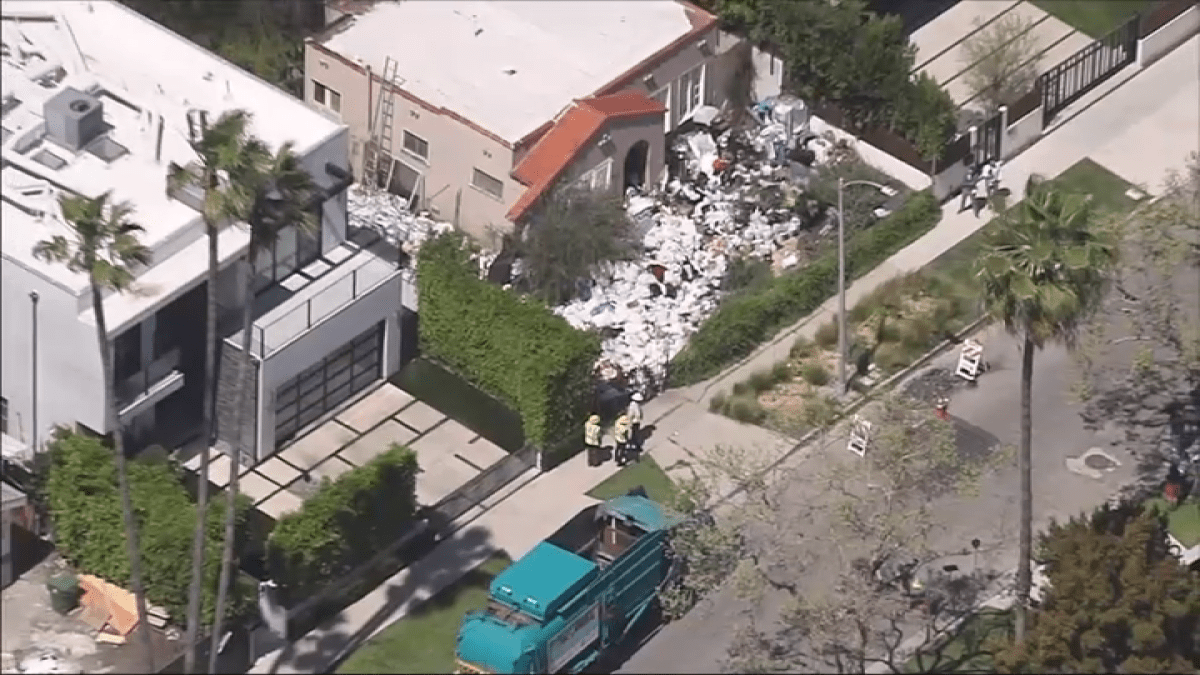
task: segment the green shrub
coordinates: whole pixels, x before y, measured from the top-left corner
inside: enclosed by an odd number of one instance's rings
[[[776,380],[774,379],[773,370],[764,368],[753,373],[747,378],[746,382],[750,391],[756,394],[764,392],[770,389],[776,384]]]
[[[892,343],[882,344],[875,352],[874,357],[875,364],[883,371],[890,374],[895,372],[905,367],[911,363],[911,359],[903,345]]]
[[[822,386],[828,383],[829,379],[829,373],[825,366],[816,362],[809,362],[802,368],[801,373],[804,380],[811,385],[816,386]]]
[[[58,430],[48,447],[44,488],[47,507],[53,521],[57,550],[80,572],[97,576],[130,590],[131,581],[118,479],[112,450],[95,437]],[[144,462],[135,460],[128,463],[130,492],[138,527],[143,579],[148,602],[165,607],[174,617],[185,617],[191,574],[191,552],[196,507],[176,466],[170,462]],[[202,591],[202,619],[208,625],[213,618],[223,542],[226,498],[223,493],[213,494],[206,515],[207,550]],[[253,607],[254,595],[235,582],[229,592],[230,617],[244,616]],[[243,494],[238,500],[237,550],[244,548],[249,501]]]
[[[723,414],[727,403],[728,398],[726,393],[722,391],[719,391],[709,400],[709,411],[713,413]]]
[[[734,383],[731,388],[731,395],[734,397],[747,395],[752,393],[752,389],[748,381],[740,381]]]
[[[418,256],[417,273],[421,307],[419,336],[422,352],[444,364],[476,386],[511,406],[521,416],[525,438],[544,449],[566,443],[575,451],[582,447],[579,432],[593,400],[591,372],[600,354],[600,340],[597,335],[576,330],[544,306],[524,300],[477,277],[461,234],[449,233],[424,244]]]
[[[815,336],[816,343],[821,347],[827,349],[833,348],[837,344],[839,336],[839,327],[836,316],[833,321],[820,325],[817,330]]]
[[[810,357],[815,352],[814,344],[805,336],[798,336],[794,342],[790,351],[790,357],[794,359],[802,359]]]
[[[417,510],[415,490],[418,467],[416,455],[409,448],[393,444],[389,449],[363,466],[345,472],[334,481],[323,479],[318,491],[297,510],[281,516],[267,543],[267,567],[272,579],[279,584],[290,603],[315,594],[333,580],[367,561],[396,541],[413,521]]]
[[[785,360],[778,362],[773,366],[771,371],[773,380],[775,384],[779,384],[787,382],[792,378],[792,370],[790,364]]]
[[[767,418],[767,412],[754,396],[734,396],[728,402],[725,415],[737,421],[750,424],[759,424]]]
[[[900,343],[906,348],[926,348],[930,346],[933,339],[933,329],[931,323],[919,317],[904,321],[899,330],[900,336]]]
[[[771,264],[764,259],[745,256],[740,256],[732,259],[722,284],[722,290],[730,293],[734,293],[745,290],[753,290],[769,285],[774,276]]]
[[[673,361],[670,368],[672,386],[685,386],[707,379],[747,355],[781,329],[811,313],[837,290],[837,253],[822,256],[804,268],[775,278],[770,285],[729,298],[695,333],[687,346]],[[933,228],[940,219],[941,211],[936,199],[927,191],[914,194],[898,211],[848,241],[847,272],[851,279],[863,275],[895,253]]]

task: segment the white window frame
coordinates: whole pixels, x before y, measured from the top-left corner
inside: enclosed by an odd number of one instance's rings
[[[341,102],[341,94],[329,87],[314,79],[313,80],[313,98],[314,102],[336,113],[340,114]]]
[[[471,182],[471,186],[475,189],[492,198],[499,200],[503,200],[504,184],[502,180],[493,176],[490,174],[475,167],[473,171]],[[493,192],[489,186],[481,185],[478,179],[482,176],[493,181],[494,181],[498,187],[497,191]]]
[[[705,104],[705,96],[706,64],[702,63],[681,76],[678,81],[679,115],[680,120],[688,119],[698,108]]]
[[[402,149],[405,153],[418,159],[427,164],[429,159],[429,142],[424,138],[414,133],[409,130],[405,129],[402,134]],[[417,143],[414,144],[419,146],[423,144],[424,150],[423,154],[410,147],[410,138]]]
[[[591,191],[598,192],[606,191],[610,189],[612,184],[612,174],[613,160],[608,158],[596,166],[583,173],[574,181],[573,185],[580,188],[585,188]]]
[[[664,133],[669,133],[671,129],[671,112],[672,108],[671,93],[671,88],[669,82],[667,85],[656,91],[651,94],[651,98],[658,101],[663,104],[665,108],[664,119]]]

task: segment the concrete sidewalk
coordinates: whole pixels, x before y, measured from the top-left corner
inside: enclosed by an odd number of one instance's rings
[[[492,507],[454,536],[439,544],[429,555],[392,578],[329,622],[292,644],[260,659],[250,673],[325,673],[334,660],[403,615],[420,602],[455,582],[498,549],[517,559],[584,506],[595,502],[584,494],[618,470],[611,462],[601,467],[588,467],[582,454],[519,489],[519,499],[503,499],[501,494],[488,501]],[[1034,172],[1052,177],[1117,138],[1125,138],[1127,169],[1137,168],[1139,175],[1157,175],[1177,166],[1178,154],[1156,157],[1139,151],[1145,141],[1138,136],[1144,133],[1170,133],[1141,126],[1141,119],[1159,114],[1164,105],[1184,105],[1182,96],[1166,100],[1162,92],[1177,92],[1195,84],[1195,51],[1200,38],[1193,39],[1094,104],[1010,162],[1004,171],[1003,184],[1019,196],[1027,177]],[[812,335],[820,324],[830,319],[836,305],[836,297],[741,364],[713,380],[684,390],[668,391],[646,405],[646,420],[656,428],[645,447],[661,466],[672,471],[694,458],[688,449],[723,443],[769,448],[771,452],[789,452],[788,442],[760,428],[738,424],[707,411],[707,401],[711,394],[786,356],[797,334]],[[931,232],[849,286],[847,302],[849,306],[891,277],[917,270],[981,227],[992,215],[985,212],[977,219],[969,212],[957,213],[957,200],[946,205],[942,222]]]

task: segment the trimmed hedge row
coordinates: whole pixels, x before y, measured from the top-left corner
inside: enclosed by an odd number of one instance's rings
[[[448,366],[476,386],[511,406],[520,415],[526,440],[545,449],[573,435],[578,436],[592,399],[591,371],[601,352],[599,336],[577,330],[544,306],[522,298],[480,279],[473,268],[463,236],[450,232],[423,245],[418,256],[417,277],[420,302],[419,335],[422,353]]]
[[[838,256],[833,252],[824,255],[800,270],[777,277],[769,284],[728,298],[691,338],[687,347],[672,361],[669,371],[671,386],[687,386],[717,375],[726,367],[747,356],[781,329],[811,313],[837,290]],[[912,196],[899,210],[847,242],[847,276],[851,279],[861,276],[932,229],[940,221],[941,209],[936,199],[926,190]]]
[[[332,482],[325,478],[316,494],[304,502],[299,510],[285,514],[278,521],[267,542],[266,565],[271,577],[283,591],[285,602],[289,605],[317,593],[332,580],[351,571],[394,543],[414,519],[418,508],[415,493],[418,465],[415,453],[407,447],[395,444],[363,466],[347,471]]]
[[[96,438],[61,430],[49,445],[43,493],[54,525],[56,547],[76,569],[132,590],[120,494],[113,451]],[[195,523],[195,504],[174,464],[133,460],[127,464],[131,495],[138,527],[144,585],[148,602],[164,607],[180,623],[185,617],[191,573],[193,527]],[[206,528],[207,542],[202,593],[202,622],[211,626],[219,577],[226,498],[216,493],[209,503]],[[243,616],[254,604],[254,590],[235,583],[229,595],[229,617]],[[239,536],[245,536],[244,521],[251,502],[242,495],[239,499]]]

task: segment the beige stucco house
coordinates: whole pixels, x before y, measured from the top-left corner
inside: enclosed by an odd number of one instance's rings
[[[461,0],[372,2],[333,0],[326,4],[332,19],[324,33],[307,41],[305,101],[350,126],[355,174],[374,173],[375,182],[481,239],[490,240],[523,219],[557,181],[582,181],[598,189],[621,190],[627,185],[657,182],[665,168],[666,135],[704,104],[721,106],[736,63],[732,51],[740,39],[719,30],[715,16],[680,0]],[[771,57],[756,53],[758,96],[777,94],[783,66]],[[378,137],[382,161],[364,166],[365,144]],[[382,81],[391,61],[396,73],[389,88]]]

